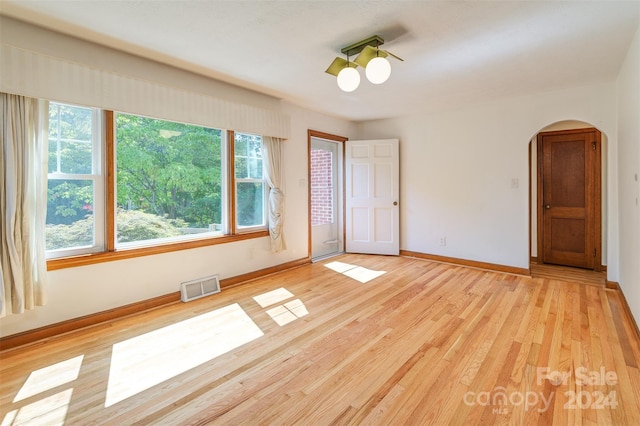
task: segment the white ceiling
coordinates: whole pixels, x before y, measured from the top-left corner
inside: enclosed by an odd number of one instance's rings
[[[0,0],[0,12],[10,16],[266,93],[304,107],[353,120],[365,120],[409,114],[416,111],[435,111],[481,101],[522,95],[615,79],[640,20],[640,1],[392,1],[289,1],[89,0]],[[363,73],[360,87],[351,94],[338,90],[335,77],[323,72],[343,47],[375,34],[385,39],[384,48],[405,59],[403,63],[391,58],[392,76],[386,83],[376,86],[368,82]]]

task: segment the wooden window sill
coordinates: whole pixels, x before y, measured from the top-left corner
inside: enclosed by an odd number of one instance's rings
[[[261,231],[249,232],[232,235],[224,235],[205,239],[183,242],[179,242],[147,247],[115,251],[97,253],[49,260],[47,262],[47,270],[50,271],[99,263],[152,255],[215,245],[256,238],[266,237],[270,234],[266,229]]]

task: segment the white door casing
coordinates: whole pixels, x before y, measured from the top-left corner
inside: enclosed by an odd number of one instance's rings
[[[346,252],[374,254],[399,255],[399,139],[382,140],[347,141],[345,159],[345,193],[345,226],[346,232],[345,246]]]

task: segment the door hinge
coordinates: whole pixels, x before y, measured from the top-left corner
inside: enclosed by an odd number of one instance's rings
[[[595,141],[593,141],[592,144],[592,149],[595,151],[597,149],[597,145]]]

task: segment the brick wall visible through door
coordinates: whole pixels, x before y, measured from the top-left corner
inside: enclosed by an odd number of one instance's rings
[[[333,222],[333,191],[332,168],[332,154],[330,151],[311,149],[311,218],[312,226],[331,223]]]

